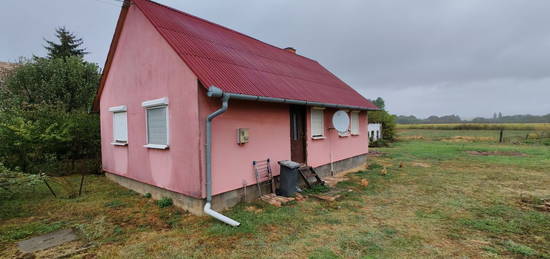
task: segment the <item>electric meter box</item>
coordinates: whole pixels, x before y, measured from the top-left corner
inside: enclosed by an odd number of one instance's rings
[[[242,144],[248,143],[249,137],[249,129],[247,128],[238,128],[237,131],[237,144],[241,145]]]

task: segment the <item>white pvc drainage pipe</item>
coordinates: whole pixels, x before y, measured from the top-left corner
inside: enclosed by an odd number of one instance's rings
[[[204,211],[206,214],[211,216],[221,221],[234,227],[236,227],[240,225],[240,223],[222,214],[211,209],[211,203],[209,202],[207,202],[204,207]]]

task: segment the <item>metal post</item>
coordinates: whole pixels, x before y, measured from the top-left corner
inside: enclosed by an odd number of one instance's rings
[[[82,190],[84,179],[84,174],[82,174],[80,184],[79,192],[79,196],[81,196]]]

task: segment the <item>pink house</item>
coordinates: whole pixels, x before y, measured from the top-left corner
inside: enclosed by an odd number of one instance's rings
[[[214,214],[213,209],[219,210],[232,206],[241,200],[245,187],[256,184],[252,161],[270,159],[274,175],[279,175],[279,160],[292,160],[312,166],[323,176],[360,166],[365,163],[368,150],[367,111],[378,108],[314,60],[301,56],[292,48],[281,49],[227,28],[171,8],[146,0],[131,0],[123,5],[93,108],[100,113],[101,123],[103,169],[109,178],[128,188],[144,193],[152,193],[154,198],[171,197],[175,204],[197,214]],[[349,115],[349,130],[345,132],[336,131],[332,124],[333,113],[340,110]],[[237,131],[248,132],[248,142],[238,144]],[[253,198],[257,193],[255,188],[248,188],[247,199]]]

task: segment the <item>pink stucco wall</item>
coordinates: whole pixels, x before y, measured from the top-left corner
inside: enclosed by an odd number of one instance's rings
[[[307,133],[307,161],[308,165],[315,167],[327,164],[355,156],[368,153],[368,145],[367,112],[360,112],[359,117],[359,135],[353,135],[341,137],[336,130],[332,128],[332,117],[336,109],[324,109],[324,117],[325,139],[312,139],[311,136],[310,126],[311,118],[311,109],[308,109],[307,114],[307,122],[308,128]]]
[[[110,172],[173,191],[192,196],[200,197],[202,193],[200,182],[202,177],[200,168],[199,147],[198,103],[197,94],[198,89],[196,77],[136,7],[132,4],[127,17],[100,101],[102,161],[104,170]],[[169,149],[165,150],[150,149],[143,147],[146,143],[145,110],[140,104],[144,101],[156,99],[168,96],[169,102]],[[113,138],[112,114],[108,108],[126,104],[128,111],[128,146],[114,146],[110,144]]]
[[[279,175],[279,167],[277,161],[290,159],[290,130],[289,113],[288,106],[283,104],[263,103],[244,101],[230,100],[228,111],[215,118],[212,125],[212,155],[213,195],[244,187],[243,184],[250,185],[256,183],[252,161],[270,158],[274,175]],[[201,121],[205,119],[207,115],[218,109],[221,105],[220,99],[210,99],[204,94],[199,94],[200,112]],[[249,142],[241,145],[237,144],[237,128],[249,128]],[[204,144],[204,134],[200,140]],[[201,154],[204,154],[204,149],[201,149]]]
[[[290,159],[290,122],[288,105],[282,104],[264,103],[230,100],[228,111],[214,119],[213,126],[212,154],[213,194],[217,194],[243,187],[244,182],[248,185],[256,183],[252,164],[252,160],[262,160],[270,157],[274,175],[279,175],[279,167],[277,161]],[[310,124],[310,109],[308,108],[306,124],[307,146],[307,164],[316,167],[369,152],[368,151],[367,117],[365,112],[360,112],[360,135],[341,137],[332,129],[331,118],[336,109],[326,109],[324,113],[325,139],[315,140],[311,139]],[[200,116],[201,120],[220,107],[221,103],[220,99],[210,99],[199,93]],[[242,145],[237,145],[237,128],[249,128],[249,143]],[[204,136],[201,134],[201,143],[204,143]],[[200,133],[204,132],[202,127]]]

